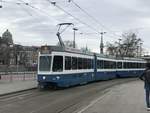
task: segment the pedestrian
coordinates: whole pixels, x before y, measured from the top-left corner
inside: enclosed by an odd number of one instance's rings
[[[140,79],[144,81],[144,85],[145,91],[146,100],[147,110],[150,111],[150,97],[149,99],[150,95],[150,65],[147,65],[147,67],[143,74],[140,76]]]

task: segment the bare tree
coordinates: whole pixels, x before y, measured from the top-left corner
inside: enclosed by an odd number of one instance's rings
[[[142,42],[141,44],[142,41],[139,37],[138,39],[136,34],[132,32],[127,32],[129,33],[125,33],[122,35],[122,39],[119,40],[119,42],[116,42],[112,44],[110,43],[107,44],[107,53],[111,55],[115,55],[117,57],[135,57],[140,55],[138,54],[142,52],[142,44],[141,46]]]
[[[116,54],[117,50],[117,46],[114,44],[110,44],[112,43],[107,42],[106,46],[107,48],[106,53],[107,51],[107,54],[115,56],[117,53]]]

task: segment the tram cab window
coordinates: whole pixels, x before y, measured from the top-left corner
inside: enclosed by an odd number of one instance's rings
[[[71,57],[67,56],[65,56],[65,70],[71,70]]]
[[[76,57],[72,57],[72,69],[77,69],[77,58]]]
[[[39,64],[39,71],[50,71],[51,63],[51,56],[40,56],[40,57],[39,61],[40,59]]]
[[[59,72],[63,71],[63,56],[54,56],[53,65],[53,69],[52,67],[53,71],[54,72]]]

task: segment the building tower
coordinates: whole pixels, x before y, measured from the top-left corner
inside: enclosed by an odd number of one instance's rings
[[[101,36],[100,49],[100,54],[103,54],[104,45],[103,40],[103,35],[107,32],[100,32]]]
[[[5,43],[8,45],[12,45],[13,43],[12,35],[9,31],[8,29],[2,34],[2,39],[4,44]]]

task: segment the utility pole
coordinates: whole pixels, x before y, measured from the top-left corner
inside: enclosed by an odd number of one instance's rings
[[[73,44],[73,48],[75,48],[75,43],[76,45],[75,40],[75,33],[78,29],[77,28],[73,28],[74,32],[74,37]]]
[[[137,57],[139,57],[139,46],[137,46]]]
[[[121,43],[122,39],[120,37],[118,40],[118,45],[116,53],[116,58],[118,56],[122,56],[121,51]]]
[[[104,43],[103,42],[103,35],[107,32],[100,32],[101,36],[100,47],[100,54],[103,54]]]
[[[140,58],[142,55],[142,45],[143,43],[141,41],[140,46]]]
[[[2,8],[2,0],[0,0],[0,8]]]

